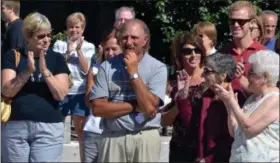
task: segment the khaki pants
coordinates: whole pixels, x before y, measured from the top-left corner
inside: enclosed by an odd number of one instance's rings
[[[98,162],[158,162],[160,153],[161,143],[159,132],[157,129],[150,129],[152,130],[147,130],[135,132],[111,132],[103,133],[102,137],[100,152],[98,159]]]

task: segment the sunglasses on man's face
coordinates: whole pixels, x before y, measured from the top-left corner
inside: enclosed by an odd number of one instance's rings
[[[183,55],[192,55],[194,51],[195,54],[200,54],[203,52],[198,48],[183,48],[181,51]]]
[[[241,26],[243,26],[248,22],[252,20],[253,19],[229,19],[229,24],[231,25],[235,25],[233,24],[237,23]]]
[[[50,38],[51,37],[51,33],[47,33],[49,34],[41,34],[36,36],[38,40],[43,39],[46,37]]]

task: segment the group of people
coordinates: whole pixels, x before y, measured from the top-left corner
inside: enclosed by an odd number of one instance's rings
[[[133,8],[123,7],[116,10],[113,30],[104,34],[103,39],[97,47],[85,39],[83,35],[86,25],[86,18],[82,12],[74,12],[66,18],[67,38],[63,40],[57,40],[51,48],[51,23],[45,15],[37,12],[31,13],[21,20],[19,14],[20,5],[18,1],[4,0],[1,4],[2,19],[7,22],[7,31],[3,41],[1,53],[2,63],[1,80],[2,96],[12,98],[12,110],[10,120],[2,125],[1,134],[1,153],[3,162],[59,162],[62,156],[64,137],[64,118],[71,113],[79,143],[81,162],[158,162],[161,148],[161,141],[158,129],[162,126],[174,126],[170,146],[169,162],[279,162],[279,88],[275,85],[279,80],[279,36],[275,36],[278,17],[273,11],[264,11],[258,16],[255,5],[248,1],[237,1],[230,5],[228,11],[228,20],[232,39],[231,43],[216,50],[217,41],[217,30],[212,22],[201,22],[195,25],[190,32],[178,35],[172,42],[172,60],[176,70],[176,74],[168,74],[166,65],[153,57],[149,52],[151,36],[149,29],[145,22],[136,18]],[[19,65],[15,54],[18,50],[20,54]]]

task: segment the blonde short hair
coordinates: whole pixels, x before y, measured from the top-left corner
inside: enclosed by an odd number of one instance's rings
[[[67,17],[66,24],[68,28],[69,25],[73,25],[76,24],[80,22],[82,23],[82,28],[85,28],[86,26],[86,19],[83,13],[79,12],[74,12],[76,13],[73,13]]]
[[[23,23],[23,30],[25,38],[30,38],[36,33],[43,29],[46,29],[51,30],[51,24],[47,17],[44,15],[37,12],[33,12],[35,13],[31,13],[24,18]]]
[[[210,22],[206,21],[207,22],[201,22],[197,24],[195,24],[192,30],[193,34],[197,36],[204,34],[208,37],[209,37],[209,39],[213,41],[213,46],[216,46],[217,40],[217,31],[215,25]]]
[[[245,8],[247,8],[249,12],[249,15],[251,19],[255,18],[257,15],[257,10],[255,5],[249,1],[237,1],[235,2],[229,6],[228,13],[228,15],[231,15],[232,12],[238,10]]]
[[[20,1],[18,0],[4,0],[2,1],[2,5],[3,5],[7,8],[12,9],[15,15],[19,16],[20,12]]]

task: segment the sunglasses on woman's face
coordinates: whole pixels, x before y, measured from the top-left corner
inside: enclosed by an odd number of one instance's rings
[[[41,34],[36,36],[38,40],[44,39],[46,37],[50,38],[51,37],[51,33],[46,33],[48,34]]]
[[[216,71],[206,68],[205,67],[203,73],[206,75],[213,73],[216,73]]]
[[[240,26],[244,26],[247,22],[251,21],[253,19],[231,19],[230,17],[229,22],[230,23],[228,24],[233,25],[237,22]]]
[[[183,48],[181,51],[182,54],[185,55],[192,55],[194,51],[195,54],[200,54],[203,52],[198,48]]]

